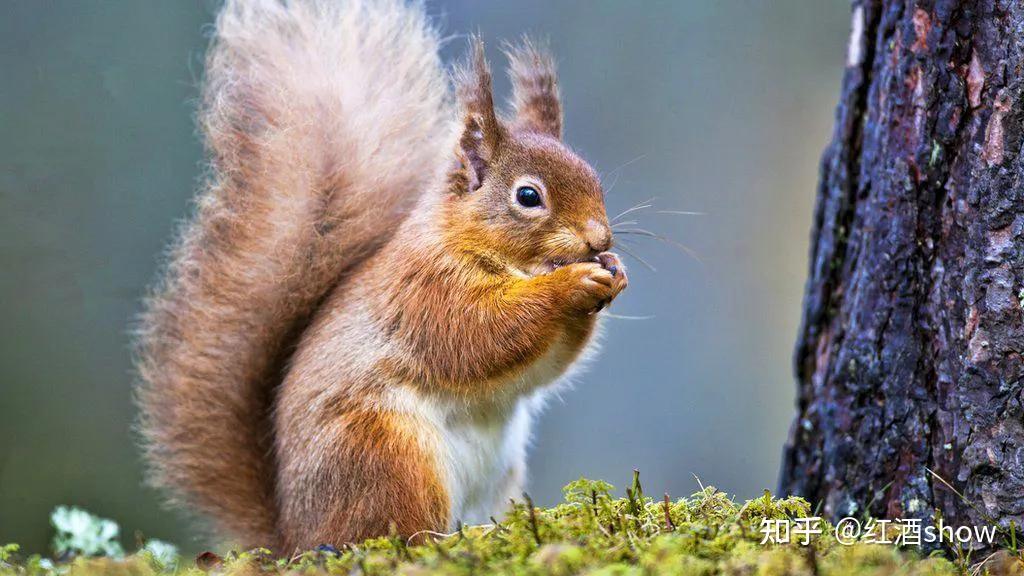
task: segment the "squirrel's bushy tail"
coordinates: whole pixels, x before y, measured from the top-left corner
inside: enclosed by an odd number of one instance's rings
[[[142,381],[138,395],[153,480],[191,508],[206,515],[244,546],[276,546],[273,440],[269,417],[274,393],[291,348],[316,306],[347,271],[387,239],[444,160],[445,148],[438,145],[450,115],[447,82],[438,54],[439,40],[420,5],[402,0],[228,0],[218,17],[208,59],[201,121],[211,159],[212,173],[197,202],[196,214],[181,232],[162,280],[147,302],[139,333],[138,366]]]

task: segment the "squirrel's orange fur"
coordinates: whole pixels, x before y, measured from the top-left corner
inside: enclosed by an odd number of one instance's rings
[[[561,113],[552,59],[529,43],[508,49],[514,91],[512,116],[504,120],[494,111],[490,74],[479,41],[456,79],[458,107],[454,106],[438,55],[438,38],[418,6],[395,0],[329,2],[321,0],[228,0],[220,15],[208,62],[202,122],[212,158],[212,177],[198,200],[197,214],[183,230],[162,283],[149,299],[139,338],[140,402],[152,477],[246,546],[269,546],[283,552],[383,535],[393,527],[406,536],[495,513],[521,486],[530,417],[540,391],[562,376],[590,341],[598,312],[626,286],[625,269],[608,250],[612,239],[598,179],[592,169],[561,143]],[[528,206],[517,199],[523,186],[539,193],[541,206]]]

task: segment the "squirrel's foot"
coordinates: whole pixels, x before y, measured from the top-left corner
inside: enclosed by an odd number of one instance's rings
[[[560,269],[573,277],[572,282],[572,295],[571,302],[575,310],[587,314],[593,314],[600,311],[610,303],[628,285],[628,279],[625,268],[618,256],[612,253],[604,252],[595,257],[593,261],[572,264]]]
[[[628,285],[628,277],[626,273],[626,269],[618,255],[610,252],[603,252],[596,257],[599,264],[612,276],[613,282],[613,292],[610,297],[600,302],[594,312],[598,312],[609,305],[614,298]]]

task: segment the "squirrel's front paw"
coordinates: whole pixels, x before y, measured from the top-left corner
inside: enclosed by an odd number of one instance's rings
[[[586,262],[573,264],[565,268],[573,275],[573,288],[571,302],[573,309],[579,312],[590,314],[598,312],[609,304],[628,285],[628,279],[625,268],[618,256],[612,253],[605,252],[598,255],[594,262]]]

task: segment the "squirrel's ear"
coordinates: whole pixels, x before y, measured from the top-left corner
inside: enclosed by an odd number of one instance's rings
[[[554,59],[545,48],[524,37],[518,45],[505,44],[504,49],[509,61],[509,74],[513,90],[513,103],[515,115],[515,125],[517,129],[546,134],[561,140],[562,132],[562,113]]]
[[[503,127],[498,119],[494,108],[491,71],[485,58],[483,42],[475,36],[471,41],[471,55],[468,62],[456,71],[457,94],[464,111],[464,124],[458,152],[460,167],[466,179],[464,183],[466,191],[473,191],[479,188],[505,136]]]

